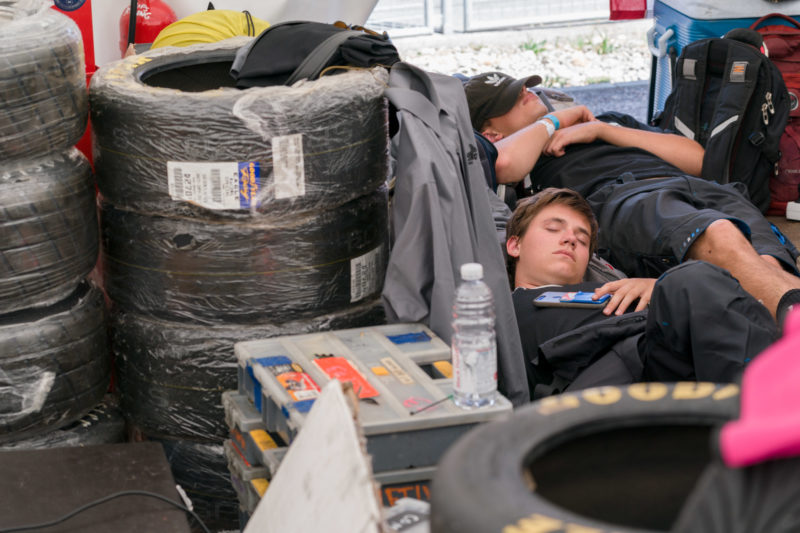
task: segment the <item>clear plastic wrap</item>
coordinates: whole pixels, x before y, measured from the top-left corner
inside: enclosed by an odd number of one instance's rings
[[[110,361],[106,328],[104,295],[98,288],[88,283],[81,283],[72,295],[50,307],[20,311],[0,317],[0,442],[12,440],[58,428],[81,416],[99,401],[108,388],[110,377]]]
[[[249,218],[255,213],[276,221],[285,215],[331,208],[375,190],[386,181],[388,172],[388,125],[384,91],[388,77],[385,69],[356,70],[289,87],[279,86],[239,90],[233,87],[234,80],[227,74],[237,49],[250,41],[246,38],[236,38],[212,44],[152,50],[105,66],[93,75],[90,91],[92,127],[96,136],[95,163],[101,194],[114,205],[165,214],[204,217],[210,213],[226,218]]]
[[[105,288],[113,302],[123,310],[174,320],[209,323],[266,321],[276,324],[297,318],[314,316],[350,307],[379,294],[382,288],[388,251],[387,206],[386,190],[381,189],[336,208],[305,216],[286,216],[273,225],[260,217],[239,221],[169,217],[120,209],[105,203],[101,210]]]
[[[239,530],[239,507],[237,497],[232,485],[222,442],[201,442],[189,440],[183,440],[145,434],[146,439],[161,442],[176,483],[182,487],[193,504],[194,510],[211,531]],[[202,532],[197,523],[190,519],[193,532]]]
[[[241,341],[373,325],[384,323],[383,309],[379,299],[374,299],[349,310],[281,324],[207,326],[176,323],[125,313],[115,313],[112,318],[112,343],[116,358],[123,409],[126,417],[147,433],[199,439],[221,439],[228,435],[221,399],[223,391],[237,389],[237,360],[234,354],[234,344]]]
[[[0,314],[31,307],[51,304],[67,296],[93,268],[97,259],[99,244],[99,232],[93,183],[90,165],[84,156],[73,147],[42,158],[0,163]]]
[[[88,113],[85,65],[80,31],[75,23],[67,16],[48,7],[53,3],[42,0],[28,1],[22,0],[16,2],[0,1],[0,160],[21,157],[35,157],[70,147],[78,141],[86,128]]]
[[[114,395],[106,394],[102,400],[77,420],[71,423],[36,436],[15,440],[0,444],[0,450],[14,450],[56,448],[118,443],[125,442],[127,438],[126,426],[118,400]]]

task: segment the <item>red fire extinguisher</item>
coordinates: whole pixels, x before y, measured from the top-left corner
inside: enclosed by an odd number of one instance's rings
[[[152,43],[163,28],[176,21],[177,17],[172,9],[162,0],[131,0],[131,5],[125,8],[120,18],[120,49],[121,55],[125,54],[129,44],[134,43]],[[130,11],[136,11],[135,26],[131,23]]]

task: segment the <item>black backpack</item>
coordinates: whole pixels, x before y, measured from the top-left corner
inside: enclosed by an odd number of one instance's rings
[[[780,72],[760,50],[761,36],[752,30],[736,29],[728,33],[726,37],[699,40],[686,46],[677,61],[673,74],[673,89],[666,101],[663,113],[652,123],[661,128],[676,131],[699,142],[706,149],[700,177],[721,183],[742,182],[747,186],[751,202],[764,212],[768,208],[770,200],[769,181],[776,171],[776,165],[780,158],[779,143],[788,119],[790,108],[788,93]]]

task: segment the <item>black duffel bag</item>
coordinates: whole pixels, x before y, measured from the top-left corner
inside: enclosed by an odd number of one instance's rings
[[[293,21],[274,25],[266,29],[248,45],[239,50],[230,72],[239,88],[279,85],[292,85],[300,79],[317,79],[327,68],[345,66],[366,68],[378,65],[389,67],[400,59],[397,51],[386,33],[380,34],[359,26],[350,27],[340,21],[333,24],[304,21]],[[335,72],[344,69],[331,69]]]

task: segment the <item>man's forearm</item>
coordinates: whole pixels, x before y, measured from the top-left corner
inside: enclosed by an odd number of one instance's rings
[[[543,148],[549,139],[547,130],[543,124],[534,123],[508,137],[501,139],[495,143],[498,153],[498,157],[495,166],[497,181],[502,184],[516,183],[522,180],[531,171],[541,155]]]
[[[510,135],[495,142],[498,152],[498,157],[495,168],[498,183],[517,183],[530,173],[541,155],[544,148],[550,139],[546,129],[542,124],[534,123]],[[595,116],[584,106],[576,106],[571,108],[561,110],[551,113],[559,122],[559,126],[563,128],[593,120]]]
[[[618,146],[640,148],[653,154],[673,165],[690,175],[699,176],[702,169],[704,150],[702,146],[695,141],[676,134],[662,133],[616,126],[604,123],[600,123],[598,139]]]

